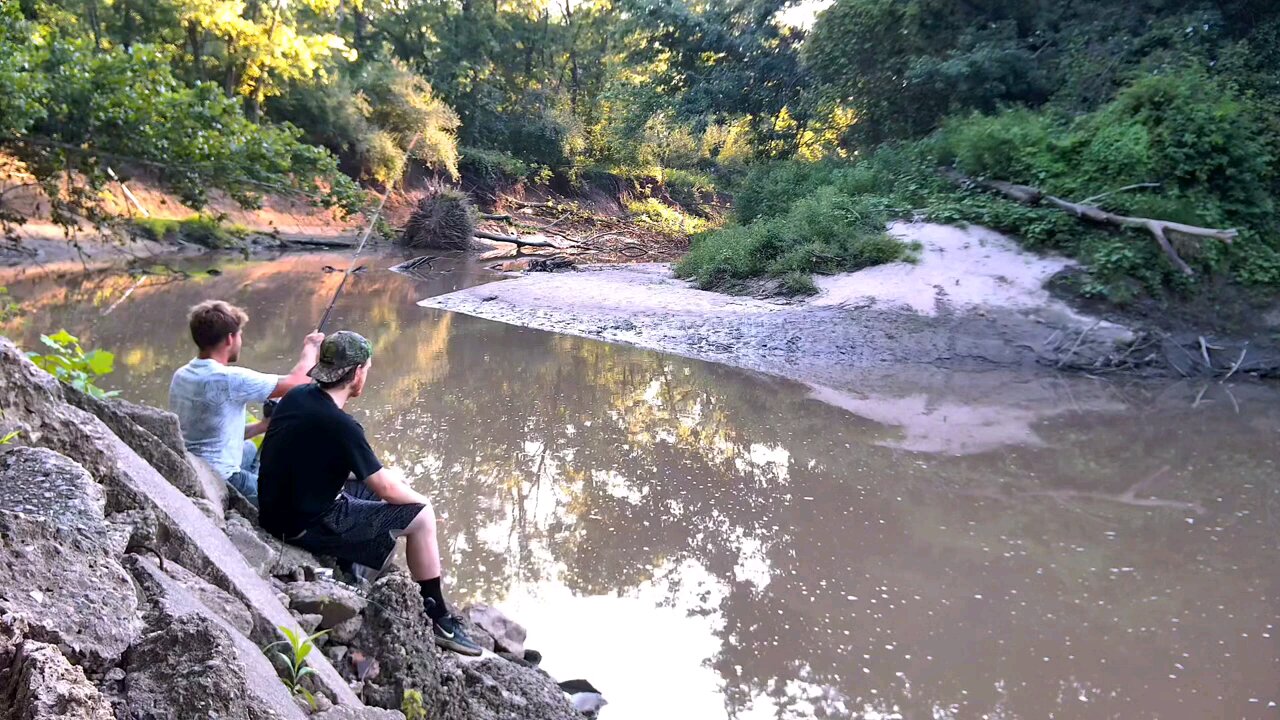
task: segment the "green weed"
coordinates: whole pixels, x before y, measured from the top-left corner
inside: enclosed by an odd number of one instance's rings
[[[85,353],[76,337],[71,335],[64,329],[53,335],[41,335],[41,342],[51,350],[44,355],[29,351],[26,356],[35,364],[59,380],[95,398],[103,399],[117,396],[119,391],[106,391],[95,384],[96,379],[109,374],[114,371],[114,354],[99,348]]]
[[[182,220],[161,218],[135,218],[132,223],[135,233],[144,238],[158,242],[186,242],[212,249],[225,249],[241,247],[242,241],[250,232],[248,228],[237,224],[226,225],[217,218],[201,213]]]
[[[316,706],[315,697],[302,683],[304,678],[315,673],[314,669],[306,665],[306,658],[315,649],[314,640],[327,634],[329,630],[323,630],[307,636],[295,632],[285,626],[277,627],[286,638],[270,644],[263,648],[263,652],[278,660],[283,667],[281,679],[293,694],[301,695],[314,710]],[[287,652],[277,649],[278,646],[286,648]]]

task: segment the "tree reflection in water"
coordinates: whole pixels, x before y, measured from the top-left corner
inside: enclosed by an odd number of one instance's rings
[[[655,693],[645,678],[714,674],[723,715],[733,717],[846,717],[897,711],[904,717],[1209,717],[1252,714],[1277,698],[1277,493],[1280,411],[1275,392],[1260,387],[1127,387],[1088,380],[1038,379],[898,373],[897,381],[864,386],[847,410],[816,401],[808,388],[708,364],[422,310],[416,299],[489,278],[473,267],[444,264],[452,271],[418,283],[381,271],[357,276],[340,303],[334,327],[353,326],[373,340],[376,360],[368,395],[353,406],[386,461],[402,465],[438,502],[455,586],[474,599],[536,597],[593,613],[555,615],[564,627],[533,627],[534,636],[595,635],[595,656],[557,659],[559,665],[624,684],[608,711],[617,718],[676,711],[694,681]],[[223,297],[250,309],[244,363],[265,370],[287,368],[300,338],[320,314],[336,279],[317,270],[346,258],[316,255],[223,266],[221,276],[136,289],[127,302],[102,315],[135,280],[117,273],[6,280],[29,314],[4,329],[30,344],[39,331],[65,327],[122,358],[114,384],[132,399],[163,405],[170,371],[190,356],[182,309],[206,297]],[[656,667],[689,655],[662,645],[705,646],[687,628],[714,635],[698,666]],[[998,437],[952,444],[943,436],[976,418]],[[609,646],[619,636],[660,649]],[[698,621],[673,625],[674,612]]]

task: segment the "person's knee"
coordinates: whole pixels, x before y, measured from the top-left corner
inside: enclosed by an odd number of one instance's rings
[[[410,524],[406,529],[406,534],[425,533],[430,533],[434,534],[436,527],[436,520],[432,506],[427,503],[418,513]]]

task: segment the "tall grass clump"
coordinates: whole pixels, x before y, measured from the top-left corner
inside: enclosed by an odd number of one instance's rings
[[[835,185],[824,185],[793,201],[784,213],[699,234],[692,239],[690,251],[676,267],[677,275],[692,279],[702,288],[744,293],[757,288],[754,278],[771,278],[781,281],[775,286],[786,294],[810,294],[816,291],[811,275],[855,271],[863,268],[913,258],[913,247],[887,235],[886,228],[894,213],[890,202],[877,196],[854,197],[844,194]]]

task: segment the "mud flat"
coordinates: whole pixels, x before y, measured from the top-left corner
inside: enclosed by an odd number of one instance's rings
[[[1003,235],[980,228],[961,228],[921,223],[898,223],[890,228],[894,235],[920,244],[918,262],[894,264],[818,279],[819,295],[801,301],[740,297],[699,290],[676,277],[666,264],[589,266],[572,273],[533,273],[424,300],[419,304],[512,324],[628,344],[697,359],[713,361],[834,388],[862,385],[861,380],[914,368],[982,371],[1002,368],[1033,374],[1061,359],[1061,337],[1085,335],[1072,353],[1075,358],[1108,353],[1133,337],[1128,329],[1075,311],[1043,289],[1046,280],[1071,264],[1068,260],[1029,254]]]

